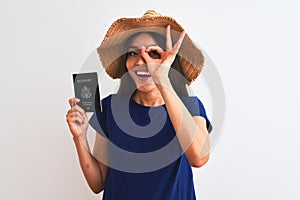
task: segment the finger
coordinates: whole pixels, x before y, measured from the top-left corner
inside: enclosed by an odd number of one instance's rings
[[[164,51],[161,47],[157,45],[152,45],[154,46],[148,46],[146,50],[144,51],[149,52],[155,50],[155,51],[160,52],[164,52]]]
[[[185,31],[182,31],[178,40],[174,46],[172,50],[175,54],[177,54],[182,44],[183,40],[185,36]]]
[[[161,54],[165,52],[161,47],[157,46],[151,46],[149,47],[144,51],[148,53],[152,51],[156,51],[157,53]]]
[[[67,121],[73,122],[77,121],[81,121],[79,122],[84,123],[86,121],[82,115],[78,112],[74,112],[70,113],[67,117]]]
[[[87,114],[85,111],[83,116],[84,120],[84,121],[88,121]]]
[[[75,104],[76,106],[76,103],[80,102],[80,99],[79,99],[75,97],[71,98],[69,100],[69,104],[72,108]]]
[[[67,114],[66,115],[67,118],[71,118],[75,116],[78,116],[82,118],[83,120],[84,116],[78,111],[69,110]]]
[[[141,56],[143,57],[147,64],[151,63],[152,59],[148,53],[147,51],[146,53],[146,49],[142,47],[141,52]]]
[[[172,49],[172,42],[170,30],[170,26],[169,24],[166,28],[166,49],[167,51]]]
[[[85,111],[80,107],[77,105],[73,106],[70,110],[69,109],[66,115],[66,117],[71,116],[74,114],[78,113],[83,119],[87,119],[87,115]]]
[[[70,121],[71,123],[75,123],[82,124],[85,122],[82,120],[83,119],[78,116],[75,117],[72,117]]]
[[[81,113],[82,116],[85,116],[86,114],[86,112],[78,105],[76,105],[72,107],[73,112],[74,111],[77,111]]]

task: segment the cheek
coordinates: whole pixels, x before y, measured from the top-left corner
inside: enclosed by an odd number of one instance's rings
[[[133,60],[129,59],[127,59],[126,62],[126,67],[128,71],[129,71],[134,68],[135,65],[134,64]]]

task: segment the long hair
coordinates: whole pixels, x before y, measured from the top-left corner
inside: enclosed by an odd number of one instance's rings
[[[176,55],[175,59],[171,66],[171,68],[168,75],[172,86],[179,97],[182,96],[188,96],[188,92],[186,86],[188,82],[185,78],[183,73],[181,64],[179,60],[179,55]],[[132,95],[135,90],[137,89],[135,84],[129,73],[125,73],[121,78],[120,82],[120,86],[118,90],[117,94],[122,95]],[[142,32],[142,33],[146,33],[150,35],[162,49],[166,49],[165,45],[166,41],[165,37],[153,32]],[[122,70],[128,71],[126,67],[127,53],[126,53],[120,57],[122,57],[122,62],[121,66],[120,66]],[[141,32],[133,35],[128,38],[125,44],[125,49],[127,50],[129,45],[135,37],[141,34]]]

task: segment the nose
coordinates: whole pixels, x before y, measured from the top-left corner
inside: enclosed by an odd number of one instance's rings
[[[136,65],[140,65],[138,66],[146,64],[146,62],[144,58],[142,57],[144,56],[139,55],[139,57],[136,63]]]

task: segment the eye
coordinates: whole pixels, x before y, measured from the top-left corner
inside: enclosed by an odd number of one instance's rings
[[[161,57],[159,53],[156,52],[158,51],[151,51],[148,53],[151,58],[156,59],[160,59]]]
[[[133,57],[138,55],[138,53],[133,51],[129,51],[131,52],[127,52],[127,56],[129,57]]]

